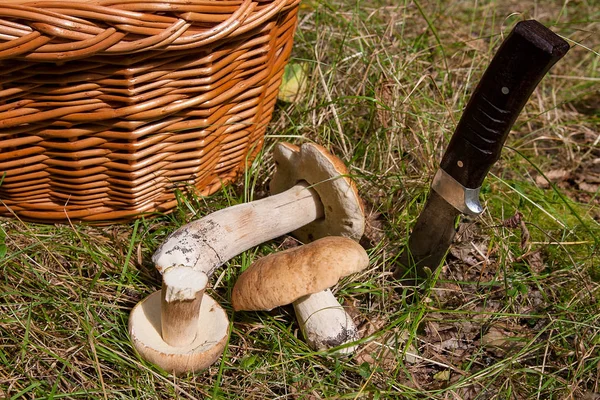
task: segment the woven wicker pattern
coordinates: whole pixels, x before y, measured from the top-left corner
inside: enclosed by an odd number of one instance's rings
[[[260,149],[265,129],[271,117],[283,71],[291,50],[299,0],[230,1],[226,0],[185,0],[41,1],[31,2],[4,0],[0,5],[0,174],[5,174],[0,189],[0,214],[47,222],[67,220],[106,221],[125,220],[144,212],[165,211],[175,206],[174,189],[197,188],[203,194],[211,193],[237,176]]]

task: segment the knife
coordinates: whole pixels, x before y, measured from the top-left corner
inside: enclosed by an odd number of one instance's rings
[[[502,43],[472,95],[449,143],[437,172],[434,176],[429,197],[415,224],[407,244],[398,259],[398,265],[394,273],[395,279],[413,279],[416,286],[432,274],[442,262],[455,236],[457,219],[461,214],[477,216],[483,211],[479,198],[480,188],[489,170],[499,158],[506,139],[514,123],[531,94],[546,73],[569,49],[568,43],[536,20],[526,20],[518,23]]]

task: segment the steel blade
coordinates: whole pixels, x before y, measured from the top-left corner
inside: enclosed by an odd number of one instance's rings
[[[456,224],[457,218],[461,213],[434,191],[431,191],[428,199],[416,222],[406,247],[400,257],[398,266],[394,274],[394,278],[401,280],[406,284],[411,284],[406,280],[411,280],[415,285],[419,284],[431,274],[441,263],[456,234]]]

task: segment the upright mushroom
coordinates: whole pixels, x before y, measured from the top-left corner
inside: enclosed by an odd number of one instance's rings
[[[130,313],[129,324],[129,331],[134,347],[143,358],[169,372],[176,374],[199,371],[208,367],[222,354],[228,335],[229,322],[225,311],[208,295],[204,293],[208,278],[204,273],[185,267],[171,267],[164,272],[162,289],[152,294],[137,304]]]
[[[369,265],[368,253],[356,242],[345,237],[326,237],[305,245],[269,255],[256,261],[241,274],[233,289],[231,301],[234,309],[247,311],[266,310],[292,303],[295,309],[300,327],[310,347],[316,350],[324,350],[343,345],[358,339],[357,329],[351,318],[336,300],[329,288],[335,285],[340,278],[361,271]],[[342,348],[340,353],[350,353],[353,347]]]

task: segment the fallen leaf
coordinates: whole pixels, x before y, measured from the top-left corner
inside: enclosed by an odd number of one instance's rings
[[[509,337],[506,331],[500,329],[494,326],[491,326],[486,334],[482,336],[481,340],[481,344],[487,347],[503,347],[507,346]]]
[[[523,214],[517,210],[513,216],[503,221],[502,224],[505,227],[511,229],[515,229],[519,227],[521,231],[521,237],[520,246],[522,250],[526,250],[530,238],[530,234],[523,218]]]
[[[590,391],[586,391],[582,396],[581,399],[584,400],[600,400],[600,394],[591,392]]]
[[[514,229],[521,225],[522,215],[523,214],[518,211],[517,210],[513,216],[509,218],[504,220],[502,223],[503,226],[510,229]]]
[[[413,342],[408,343],[409,339],[409,333],[404,331],[393,330],[377,338],[370,342],[359,351],[356,357],[357,363],[366,363],[371,366],[379,366],[389,370],[395,369],[401,356],[407,364],[414,364],[419,360],[418,351]]]
[[[600,169],[596,165],[600,164],[600,159],[597,159],[592,162],[593,165],[583,169],[585,170],[580,174],[580,179],[589,183],[593,183],[598,184],[600,183]]]
[[[486,397],[481,395],[486,393],[485,389],[482,388],[477,383],[464,387],[458,387],[455,393],[451,389],[450,391],[455,397],[449,397],[450,399],[471,400],[486,398]],[[454,380],[458,380],[462,377],[456,373],[452,378],[452,381],[449,383],[455,383]]]
[[[522,250],[526,249],[528,245],[530,237],[530,234],[527,227],[526,226],[525,221],[521,220],[520,222],[521,234],[521,238],[520,245]]]
[[[477,238],[481,238],[483,235],[478,230],[478,225],[472,222],[460,222],[459,226],[457,231],[455,240],[462,242],[472,241]]]
[[[571,174],[569,173],[571,172],[564,169],[555,169],[547,172],[542,175],[538,175],[536,178],[536,182],[540,187],[545,188],[549,187],[551,182],[552,183],[562,182],[570,178]]]
[[[599,191],[600,189],[600,185],[596,184],[589,183],[585,182],[580,182],[578,185],[579,189],[585,191],[589,193],[595,193]]]
[[[534,251],[526,253],[523,257],[530,267],[533,272],[539,273],[545,269],[545,266],[541,251],[539,249]]]
[[[459,260],[470,266],[477,265],[478,261],[473,254],[472,249],[472,245],[469,243],[462,243],[462,244],[454,246],[450,248],[450,254]]]
[[[383,317],[375,316],[377,317],[372,318],[368,320],[363,324],[359,326],[359,333],[361,337],[367,337],[372,335],[381,329],[389,323],[388,319]]]
[[[285,66],[281,84],[280,86],[278,95],[278,99],[285,102],[295,102],[299,97],[303,95],[306,87],[307,75],[307,68],[305,63],[289,63]]]
[[[488,332],[481,337],[480,341],[481,345],[498,357],[504,357],[509,351],[523,346],[524,332],[519,332],[520,328],[518,326],[508,327],[503,327],[496,325],[492,325],[488,330]]]
[[[450,370],[444,370],[437,373],[433,376],[433,379],[439,381],[448,381],[450,378]]]
[[[459,260],[470,266],[478,265],[481,261],[484,261],[484,257],[482,255],[486,254],[487,250],[487,244],[484,242],[463,242],[456,244],[450,248],[450,254]]]
[[[427,343],[425,357],[436,359],[443,354],[447,361],[457,362],[461,361],[465,351],[469,348],[480,329],[478,325],[470,321],[467,315],[462,321],[455,321],[451,314],[431,313],[427,318],[425,325],[425,331],[426,335],[424,341]]]

